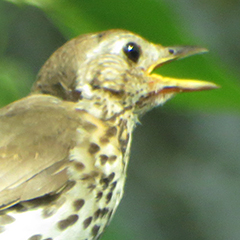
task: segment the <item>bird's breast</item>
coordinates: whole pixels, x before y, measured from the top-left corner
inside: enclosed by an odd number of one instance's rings
[[[122,198],[126,175],[126,168],[128,164],[129,153],[131,141],[131,132],[129,118],[126,118],[125,115],[120,115],[108,121],[102,121],[86,113],[86,114],[82,116],[82,125],[77,129],[76,136],[76,145],[70,152],[70,165],[68,171],[70,181],[74,182],[74,187],[65,193],[72,196],[70,197],[76,201],[82,202],[81,199],[83,199],[85,203],[85,214],[83,221],[90,223],[91,227],[99,228],[99,233],[108,224],[119,203]]]

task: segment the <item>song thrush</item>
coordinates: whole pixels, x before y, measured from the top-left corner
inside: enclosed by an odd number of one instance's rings
[[[138,117],[154,107],[162,104],[178,92],[203,90],[216,88],[216,84],[194,80],[182,80],[165,77],[151,73],[154,69],[169,61],[205,51],[203,48],[186,46],[165,47],[151,43],[137,35],[125,30],[110,30],[108,31],[80,36],[68,42],[54,53],[43,66],[32,89],[32,93],[27,97],[8,105],[0,110],[0,240],[93,240],[98,239],[111,219],[122,197],[128,162],[133,129],[138,121]]]

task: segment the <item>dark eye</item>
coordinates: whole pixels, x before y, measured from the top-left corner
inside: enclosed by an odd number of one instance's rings
[[[133,42],[128,42],[130,43],[127,43],[125,47],[123,49],[124,52],[128,58],[132,61],[136,63],[137,62],[139,58],[141,53],[141,49],[137,44]]]

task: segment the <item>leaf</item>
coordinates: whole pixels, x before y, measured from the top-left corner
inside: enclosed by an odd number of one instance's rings
[[[0,88],[1,92],[0,97],[0,106],[3,106],[7,104],[23,97],[27,95],[30,91],[30,84],[29,79],[33,79],[33,77],[30,70],[25,66],[21,63],[15,59],[16,60],[10,59],[0,59]]]

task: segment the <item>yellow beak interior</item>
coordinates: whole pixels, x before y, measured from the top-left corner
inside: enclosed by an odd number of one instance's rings
[[[210,82],[190,79],[177,79],[168,77],[164,77],[160,75],[151,73],[153,70],[161,66],[166,63],[170,62],[177,59],[201,53],[207,52],[207,49],[193,46],[177,46],[173,47],[166,47],[164,48],[165,56],[161,56],[161,57],[158,62],[149,68],[148,71],[149,72],[155,86],[157,85],[161,85],[162,86],[160,90],[160,92],[168,93],[172,93],[192,91],[210,90],[211,89],[219,88],[219,86],[215,84]],[[155,90],[156,92],[156,87]]]

